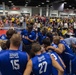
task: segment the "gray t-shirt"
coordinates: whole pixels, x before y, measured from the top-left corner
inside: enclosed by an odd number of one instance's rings
[[[74,37],[70,37],[72,38],[67,38],[63,40],[70,46],[72,45],[72,43],[76,44],[76,38]]]

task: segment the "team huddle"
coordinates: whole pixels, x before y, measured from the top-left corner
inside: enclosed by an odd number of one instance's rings
[[[10,39],[8,41],[10,42],[8,46],[7,48],[7,46],[8,42],[6,45],[6,50],[2,50],[0,53],[0,71],[1,75],[68,75],[71,71],[71,75],[75,75],[76,71],[76,56],[73,52],[72,50],[67,44],[64,40],[64,38],[60,36],[53,35],[53,37],[48,33],[46,36],[45,31],[46,33],[45,29],[44,29],[41,34],[41,32],[32,31],[32,26],[30,25],[31,26],[27,26],[27,30],[23,30],[20,34],[15,32],[13,31],[15,30],[8,30],[6,34],[8,38],[6,39]],[[20,48],[21,44],[23,46],[22,49]],[[8,36],[8,34],[10,34],[9,37]],[[12,32],[13,35],[11,35]]]

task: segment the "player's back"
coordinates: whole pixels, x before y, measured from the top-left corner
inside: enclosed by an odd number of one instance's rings
[[[23,75],[23,73],[25,69],[28,59],[27,54],[17,50],[17,51],[12,50],[8,50],[3,52],[0,54],[0,70],[2,74],[3,75]]]
[[[47,53],[51,55],[52,55],[62,68],[65,70],[64,67],[64,65],[63,65],[61,60],[57,53],[53,51]],[[58,72],[56,68],[54,67],[52,67],[52,74],[54,75],[58,75]],[[64,70],[64,75],[67,75],[65,71]]]
[[[51,73],[52,69],[52,61],[49,54],[43,53],[43,54],[35,56],[35,57],[31,59],[32,61],[33,67],[32,70],[33,68],[33,73],[36,75],[51,75],[52,71]]]
[[[75,55],[74,54],[72,50],[69,46],[69,44],[68,46],[64,40],[63,40],[59,42],[65,46],[65,49],[63,53],[62,52],[63,59],[68,60],[69,60],[73,59]]]

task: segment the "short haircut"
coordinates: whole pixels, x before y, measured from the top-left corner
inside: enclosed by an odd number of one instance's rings
[[[50,38],[46,38],[43,40],[43,44],[49,46],[50,46],[51,43]]]
[[[41,33],[46,34],[47,33],[47,29],[48,28],[44,27],[41,29]]]
[[[11,48],[10,47],[10,40],[7,40],[6,43],[7,49]]]
[[[2,50],[6,50],[7,49],[6,42],[2,42],[1,46]]]
[[[10,39],[11,38],[13,34],[17,33],[15,30],[11,29],[9,29],[6,33],[8,39]]]
[[[60,41],[60,37],[58,36],[54,36],[53,39],[53,41]]]
[[[50,38],[50,42],[51,44],[53,40],[53,36],[51,32],[48,32],[47,35],[48,38]]]
[[[33,25],[32,24],[29,24],[28,23],[27,28],[32,29],[33,29]]]
[[[13,35],[10,40],[10,44],[11,44],[16,47],[19,47],[21,42],[21,38],[20,34],[13,34]]]
[[[35,53],[39,52],[41,49],[41,45],[38,43],[33,43],[32,46],[32,52]]]

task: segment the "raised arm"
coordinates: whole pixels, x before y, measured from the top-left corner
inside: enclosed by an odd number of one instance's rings
[[[49,46],[45,49],[48,50],[49,48],[54,50],[56,53],[61,54],[65,49],[64,45],[63,44],[59,44],[58,47],[59,48],[56,48],[52,46]]]
[[[59,54],[64,53],[62,52],[66,49],[65,48],[63,44],[59,44],[57,49],[56,47],[55,49],[53,50]]]

